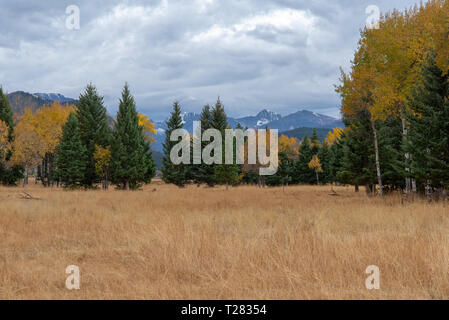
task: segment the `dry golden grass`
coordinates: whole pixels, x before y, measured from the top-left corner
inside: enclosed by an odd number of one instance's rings
[[[32,185],[24,189],[42,200],[26,200],[19,197],[22,188],[0,188],[0,299],[381,299],[449,299],[449,205],[442,203],[430,205],[423,202],[401,205],[399,198],[391,197],[384,200],[366,197],[364,193],[356,194],[349,188],[335,188],[340,196],[329,196],[329,187],[297,187],[266,189],[247,187],[210,189],[196,186],[180,189],[156,182],[141,191],[79,191],[69,192]],[[381,268],[381,291],[368,291],[365,287],[366,267],[375,264]],[[67,265],[78,265],[81,272],[81,290],[68,291],[65,287]]]

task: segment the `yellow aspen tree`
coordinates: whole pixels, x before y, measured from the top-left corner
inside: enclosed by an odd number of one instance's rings
[[[96,173],[101,177],[102,181],[102,187],[105,191],[106,190],[108,189],[109,181],[109,175],[111,160],[111,152],[110,147],[104,147],[96,145],[95,148],[94,158],[95,160],[95,165]]]
[[[146,115],[139,113],[138,114],[138,120],[139,126],[141,126],[144,130],[146,139],[151,143],[155,142],[155,138],[150,135],[152,135],[156,134],[156,130],[155,125]]]
[[[9,134],[9,128],[5,122],[1,120],[0,121],[0,160],[5,161],[6,159],[6,155],[10,149]]]
[[[344,131],[344,129],[340,128],[336,128],[330,131],[329,132],[326,138],[328,145],[331,146],[339,139],[340,139]]]
[[[317,184],[319,184],[319,173],[323,172],[319,157],[317,156],[319,155],[314,155],[308,165],[309,168],[314,170],[316,174]]]

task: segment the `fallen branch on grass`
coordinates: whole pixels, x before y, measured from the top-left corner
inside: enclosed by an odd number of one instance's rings
[[[337,194],[337,192],[333,190],[333,187],[331,187],[331,193],[328,195],[333,196],[339,196],[339,194]]]
[[[36,198],[29,194],[29,193],[22,191],[19,195],[20,198],[26,200],[41,200],[40,198]]]

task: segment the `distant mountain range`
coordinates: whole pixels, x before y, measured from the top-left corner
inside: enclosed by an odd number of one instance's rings
[[[71,98],[66,97],[61,94],[57,93],[35,93],[33,94],[22,91],[16,91],[8,94],[9,101],[14,114],[17,116],[23,114],[26,108],[30,108],[34,112],[38,109],[46,105],[50,105],[54,102],[58,102],[63,105],[68,104],[77,105],[78,100]],[[113,126],[114,122],[114,118],[108,114],[107,114],[109,126]]]
[[[256,115],[239,118],[228,117],[228,124],[235,129],[238,124],[245,128],[245,127],[257,129],[262,129],[266,127],[277,129],[282,133],[290,137],[295,137],[301,139],[306,135],[311,136],[314,128],[317,129],[320,140],[332,129],[339,127],[344,127],[342,121],[332,117],[305,110],[300,111],[284,116],[266,109],[264,109]],[[154,150],[162,152],[162,144],[165,138],[166,122],[157,122],[156,125],[157,132],[156,141],[153,146]],[[183,113],[183,127],[190,132],[193,130],[193,121],[200,121],[200,115],[196,113]]]
[[[19,115],[23,114],[26,108],[30,108],[33,112],[45,105],[50,105],[54,102],[66,103],[75,104],[77,100],[65,97],[60,94],[47,94],[39,93],[33,94],[21,91],[16,91],[8,94],[8,96],[12,109],[15,114]]]
[[[228,117],[228,124],[234,129],[239,123],[242,127],[255,128],[263,128],[267,126],[274,129],[277,129],[281,132],[295,129],[300,127],[321,128],[331,128],[342,127],[343,123],[339,120],[335,118],[310,111],[304,110],[293,113],[283,117],[283,116],[277,113],[264,109],[256,115],[239,118]],[[189,131],[191,131],[193,127],[193,121],[200,121],[200,114],[188,112],[183,114],[184,127]],[[166,122],[157,122],[156,127],[162,131],[166,129]]]
[[[264,109],[254,116],[249,116],[238,118],[228,117],[228,123],[234,130],[239,123],[243,127],[258,129],[267,127],[277,129],[282,133],[288,136],[301,139],[306,135],[311,136],[314,127],[317,129],[319,138],[322,139],[331,128],[344,127],[342,121],[332,117],[306,110],[300,111],[284,116],[266,109]],[[35,93],[33,94],[21,91],[16,91],[8,95],[13,112],[18,115],[23,114],[25,108],[30,108],[35,111],[45,105],[49,105],[54,102],[77,104],[77,100],[69,98],[57,93]],[[157,131],[156,141],[151,148],[157,152],[162,152],[162,144],[165,138],[166,122],[155,122]],[[200,114],[190,112],[183,114],[184,127],[190,132],[193,128],[193,121],[200,121]],[[109,124],[113,127],[114,119],[109,114],[108,117]],[[160,154],[155,155],[160,159]]]
[[[76,103],[77,100],[63,96],[62,94],[56,93],[34,93],[34,95],[46,100],[59,102],[62,103]]]

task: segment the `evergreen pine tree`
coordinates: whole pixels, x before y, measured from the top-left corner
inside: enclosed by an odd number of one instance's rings
[[[333,183],[340,182],[337,177],[338,177],[338,173],[341,171],[343,154],[343,144],[342,142],[345,138],[345,134],[343,133],[340,138],[335,141],[334,142],[330,148],[329,153],[330,151],[329,158],[329,179],[328,177],[329,182]]]
[[[106,109],[103,104],[103,98],[98,93],[96,87],[89,83],[86,88],[84,93],[80,95],[79,100],[77,115],[79,123],[79,130],[82,142],[86,148],[87,152],[85,178],[83,182],[87,187],[92,187],[95,182],[99,181],[100,177],[96,174],[94,154],[96,149],[95,145],[106,147],[110,144],[111,134],[111,130],[108,124]]]
[[[18,179],[23,178],[23,168],[20,166],[16,166],[8,167],[1,159],[4,158],[7,162],[11,157],[12,153],[8,151],[8,153],[4,155],[0,159],[0,183],[7,185],[12,185],[16,183]],[[4,122],[8,127],[9,130],[8,135],[8,139],[11,143],[15,137],[13,135],[14,131],[13,113],[10,104],[8,96],[5,92],[4,94],[2,87],[0,85],[0,120]]]
[[[294,172],[292,178],[293,183],[298,184],[312,184],[316,183],[316,176],[314,170],[310,169],[308,165],[314,155],[310,140],[306,135],[303,140],[299,148],[299,156],[295,164]]]
[[[289,185],[292,180],[292,176],[294,171],[294,161],[287,156],[289,155],[285,152],[279,152],[279,164],[277,173],[275,175],[267,176],[265,179],[265,183],[269,186],[285,186]]]
[[[423,68],[422,75],[422,82],[413,90],[408,100],[409,111],[406,115],[406,119],[409,124],[409,131],[404,147],[405,151],[409,152],[411,156],[408,164],[403,167],[409,167],[411,177],[417,180],[418,187],[421,191],[426,190],[427,195],[431,200],[433,188],[449,187],[449,77],[447,73],[445,75],[435,62],[435,53],[431,52]]]
[[[320,141],[318,137],[317,130],[316,128],[313,128],[312,138],[311,136],[310,141],[313,145],[319,145],[320,143]]]
[[[62,182],[65,188],[75,188],[80,187],[84,180],[87,152],[85,146],[82,144],[78,126],[79,126],[78,119],[74,113],[70,113],[66,123],[62,126],[62,137],[60,142],[56,149],[56,154],[57,174],[60,182]]]
[[[145,138],[144,128],[139,125],[134,97],[131,94],[127,83],[125,84],[120,101],[115,127],[113,132],[111,156],[112,182],[127,190],[138,188],[141,183],[149,183],[153,177],[155,172],[155,167],[151,152],[149,143]]]
[[[3,92],[3,89],[0,85],[0,120],[2,120],[8,126],[9,130],[9,138],[12,139],[13,133],[13,124],[14,126],[13,117],[13,113],[10,104],[9,99],[7,94]]]
[[[320,182],[325,184],[332,181],[331,177],[330,160],[330,148],[326,140],[321,145],[318,152],[318,156],[321,164],[322,171],[319,175]]]
[[[224,107],[219,97],[214,107],[211,112],[211,118],[210,127],[218,130],[223,133],[222,134],[224,138],[224,131],[228,126],[227,120],[227,116],[225,112]]]
[[[367,187],[367,192],[372,192],[377,180],[373,146],[373,138],[371,128],[371,124],[369,116],[366,112],[362,112],[349,121],[350,128],[344,137],[341,141],[342,145],[342,151],[341,166],[337,176],[337,180],[342,183],[354,185],[357,191],[359,186],[363,185]]]
[[[234,159],[233,164],[225,164],[225,130],[230,128],[227,122],[227,116],[225,112],[223,104],[221,102],[220,98],[218,98],[214,108],[212,109],[211,118],[211,127],[220,131],[222,136],[222,164],[217,165],[213,166],[215,179],[217,183],[226,185],[226,186],[238,184],[239,180],[239,168],[236,164],[235,141],[235,137],[234,140],[233,149]]]
[[[402,150],[402,142],[403,136],[401,119],[390,117],[383,121],[379,121],[376,125],[378,128],[380,162],[382,170],[382,179],[384,186],[384,192],[397,190],[405,188],[405,170],[403,166],[404,164],[404,153]]]
[[[214,169],[213,165],[208,165],[203,163],[193,166],[193,182],[199,185],[204,183],[211,187],[215,185]],[[211,128],[212,124],[212,116],[210,108],[211,106],[207,105],[203,107],[200,120],[201,124],[201,135],[203,135],[205,131]],[[201,142],[202,151],[207,144],[207,142]]]
[[[162,174],[162,178],[165,183],[174,184],[180,187],[184,187],[188,183],[189,173],[188,167],[182,163],[178,165],[173,164],[170,158],[170,153],[172,149],[180,141],[171,141],[170,137],[173,131],[183,128],[183,122],[181,114],[181,109],[177,100],[173,105],[173,110],[169,119],[166,124],[167,124],[166,136],[165,141],[163,145],[164,156],[163,161]]]

